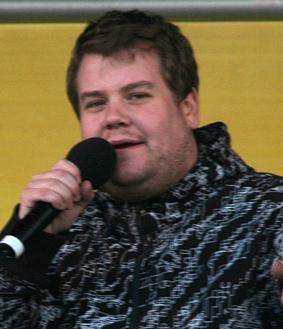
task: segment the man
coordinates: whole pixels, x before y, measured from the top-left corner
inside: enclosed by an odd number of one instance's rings
[[[198,80],[197,67],[190,44],[174,25],[164,22],[161,17],[136,11],[126,12],[113,11],[106,14],[96,22],[89,25],[77,40],[68,70],[68,95],[79,119],[83,138],[95,136],[104,138],[114,146],[117,154],[117,164],[111,178],[95,194],[89,181],[82,181],[78,168],[67,160],[60,160],[51,170],[35,176],[22,192],[18,216],[22,219],[38,200],[46,201],[62,211],[45,232],[31,240],[27,252],[16,262],[3,262],[0,283],[1,312],[0,321],[3,328],[186,328],[194,329],[213,328],[282,328],[283,315],[279,300],[279,290],[269,271],[275,256],[274,240],[280,238],[283,197],[282,191],[283,179],[270,174],[259,174],[244,163],[230,147],[226,127],[220,122],[198,129]]]

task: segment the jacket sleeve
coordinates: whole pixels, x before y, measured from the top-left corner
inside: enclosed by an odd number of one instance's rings
[[[56,276],[48,274],[49,264],[60,247],[65,242],[65,235],[55,235],[43,232],[30,240],[26,245],[26,251],[19,259],[13,260],[6,259],[0,256],[0,329],[8,329],[12,328],[23,329],[33,328],[37,327],[44,328],[47,323],[51,323],[60,317],[60,300],[57,293],[58,289]]]

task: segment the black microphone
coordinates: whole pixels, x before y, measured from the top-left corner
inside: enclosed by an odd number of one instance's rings
[[[71,149],[66,158],[68,160],[75,164],[79,169],[81,174],[82,180],[88,180],[91,182],[94,189],[98,188],[104,184],[110,177],[116,164],[116,154],[112,145],[102,138],[94,137],[82,141],[77,144]],[[16,224],[8,223],[2,231],[5,232],[4,236],[0,242],[0,254],[6,258],[10,258],[14,259],[19,257],[24,253],[25,249],[24,244],[32,237],[43,230],[57,216],[60,211],[47,202],[39,201],[35,205],[31,211],[21,220],[17,220]]]

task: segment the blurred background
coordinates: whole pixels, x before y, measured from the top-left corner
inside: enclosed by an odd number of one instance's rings
[[[221,120],[226,123],[232,136],[232,145],[245,161],[257,170],[283,175],[283,1],[160,1],[53,1],[0,1],[0,136],[0,228],[8,220],[15,204],[19,202],[19,194],[32,175],[46,170],[65,155],[71,146],[80,140],[79,125],[66,98],[65,87],[65,74],[74,41],[87,22],[95,18],[107,10],[114,9],[126,10],[136,8],[153,11],[162,14],[177,23],[193,44],[199,65],[200,77],[201,125]]]

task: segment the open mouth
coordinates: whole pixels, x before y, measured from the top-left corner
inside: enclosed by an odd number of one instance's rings
[[[136,146],[142,144],[140,143],[123,143],[119,144],[113,145],[115,149],[116,150],[120,150]]]

